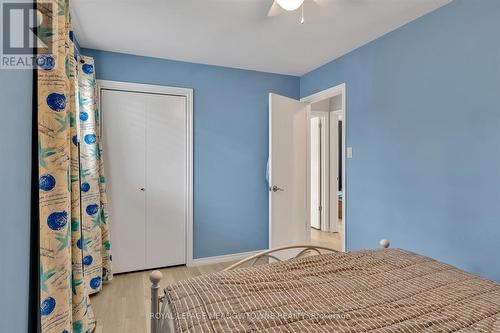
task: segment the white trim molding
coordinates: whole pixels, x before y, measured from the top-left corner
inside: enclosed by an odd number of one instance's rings
[[[334,111],[342,114],[342,149],[343,153],[342,170],[342,187],[343,191],[342,206],[342,216],[343,220],[342,237],[342,251],[346,252],[346,238],[347,220],[346,203],[348,199],[347,192],[346,165],[346,160],[347,156],[346,151],[346,146],[347,114],[346,95],[347,91],[346,86],[346,82],[299,99],[301,102],[310,103],[314,103],[340,95],[342,96],[342,109]]]
[[[216,256],[201,258],[193,259],[191,263],[187,263],[189,267],[196,266],[206,265],[219,263],[231,261],[238,261],[259,253],[267,249],[261,249],[261,250],[239,253],[231,254]]]
[[[101,90],[115,90],[133,92],[137,92],[168,95],[181,96],[186,97],[186,103],[187,115],[186,119],[187,139],[186,164],[188,169],[187,172],[186,186],[187,190],[186,197],[186,209],[187,213],[186,220],[186,266],[192,264],[193,260],[193,93],[193,89],[189,88],[184,88],[145,84],[104,80],[97,80],[98,93],[99,99],[99,108],[101,109],[100,100],[101,102]]]
[[[310,103],[314,103],[330,98],[337,96],[341,94],[343,95],[343,99],[345,99],[346,83],[341,84],[324,90],[302,98],[300,100],[301,102]],[[343,104],[343,108],[345,108],[345,104]]]
[[[193,89],[189,88],[185,88],[166,86],[145,84],[137,83],[116,81],[104,80],[97,80],[97,84],[99,88],[111,90],[121,90],[131,92],[155,93],[160,94],[180,96],[184,96],[188,98],[192,103]]]

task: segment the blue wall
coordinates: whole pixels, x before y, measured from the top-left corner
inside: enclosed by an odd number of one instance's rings
[[[417,251],[494,280],[500,281],[500,123],[500,0],[455,0],[454,2],[328,64],[301,77],[301,97],[344,82],[347,84],[347,144],[353,147],[354,158],[347,161],[348,200],[347,205],[347,245],[349,249],[373,247],[378,239],[386,237],[392,240],[394,246]]]
[[[250,251],[268,247],[268,194],[265,174],[268,149],[268,93],[272,92],[296,98],[299,96],[299,78],[273,74],[167,60],[85,49],[81,49],[81,53],[95,58],[97,78],[101,79],[194,88],[194,257],[198,258]]]
[[[0,306],[0,332],[26,332],[28,317],[29,254],[30,234],[30,216],[31,160],[32,72],[28,70],[10,70],[0,69],[0,108],[1,112],[0,131],[0,154],[1,158],[0,169],[1,178],[0,205],[0,250],[1,256],[0,293],[1,297]]]

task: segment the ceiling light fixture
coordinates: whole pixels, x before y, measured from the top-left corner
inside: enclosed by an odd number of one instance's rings
[[[271,17],[276,16],[281,14],[285,11],[294,11],[301,8],[301,18],[300,23],[302,24],[305,22],[304,17],[304,12],[305,0],[274,0],[267,14],[267,16]],[[310,0],[321,7],[325,7],[332,3],[335,0]]]
[[[288,11],[293,11],[297,9],[303,4],[304,0],[276,0],[279,6]]]

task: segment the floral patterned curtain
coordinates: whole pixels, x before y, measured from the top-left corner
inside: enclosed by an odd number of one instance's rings
[[[41,333],[82,332],[91,332],[95,327],[95,321],[89,300],[90,289],[98,276],[96,272],[88,271],[86,263],[87,248],[96,238],[94,229],[89,229],[82,210],[89,210],[88,206],[81,207],[82,197],[86,176],[80,166],[79,141],[79,133],[77,113],[77,101],[76,68],[69,10],[69,0],[36,1],[38,10],[46,13],[55,22],[43,21],[38,29],[43,31],[43,43],[52,46],[52,54],[39,54],[37,62],[38,122],[39,198],[40,254],[40,301]],[[111,276],[110,257],[106,223],[105,232],[99,232],[99,237],[106,236],[105,240],[100,238],[99,242],[104,245],[103,255],[100,265],[95,264],[94,270],[102,265],[104,278],[109,280]],[[105,210],[106,205],[104,184],[102,181],[96,203],[99,207],[91,208],[106,217]],[[98,137],[93,144],[98,148]],[[99,251],[93,243],[93,251]],[[99,275],[99,286],[99,290],[102,275]]]

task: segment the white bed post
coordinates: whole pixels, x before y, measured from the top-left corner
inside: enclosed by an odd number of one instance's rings
[[[151,320],[151,333],[160,333],[159,330],[160,325],[159,324],[161,320],[160,315],[160,311],[159,290],[160,288],[159,283],[163,277],[160,271],[155,270],[151,273],[150,278],[151,284],[152,282],[151,289],[151,312],[150,316]]]
[[[379,243],[382,249],[383,248],[389,248],[390,244],[390,241],[386,239],[383,239],[379,241]]]

